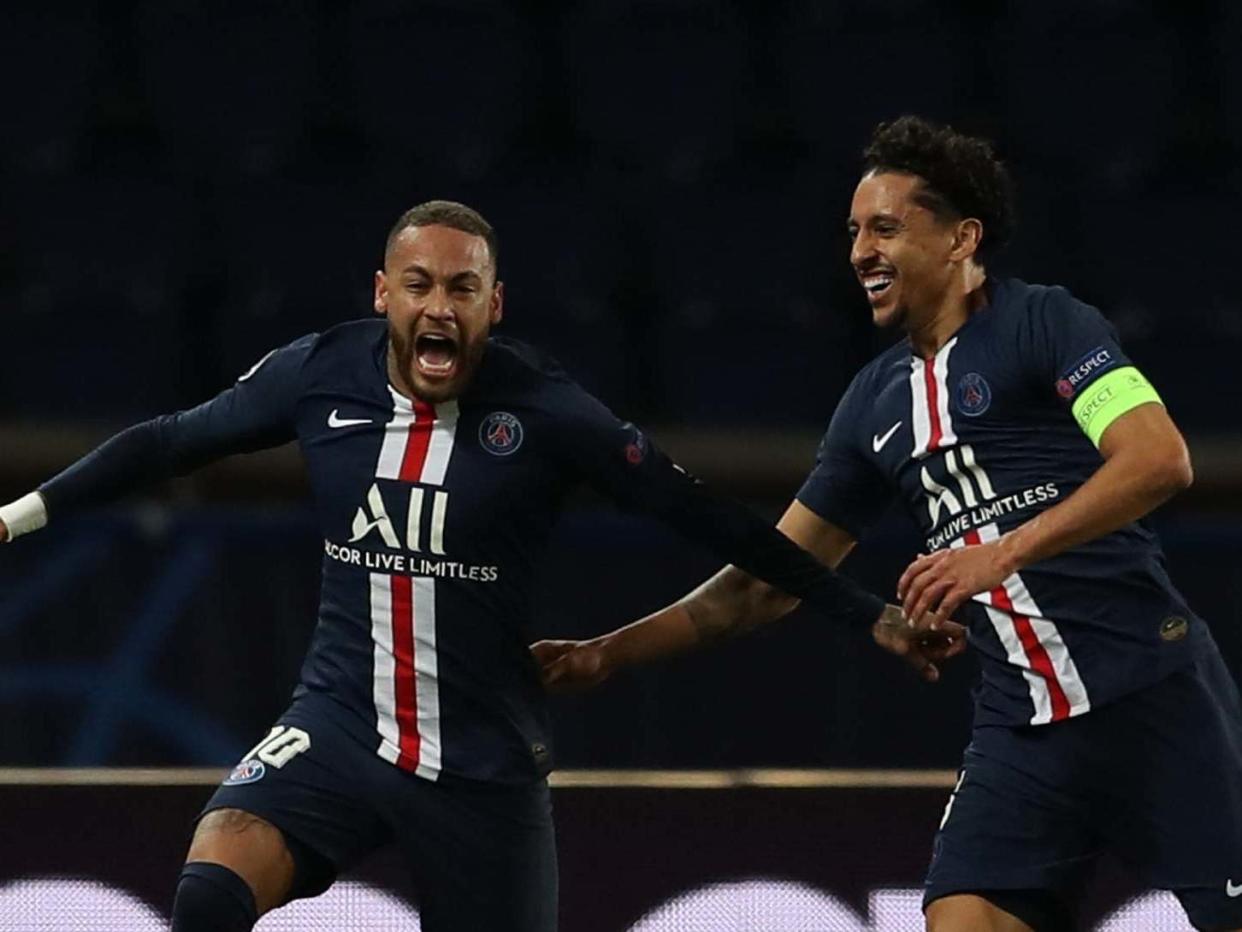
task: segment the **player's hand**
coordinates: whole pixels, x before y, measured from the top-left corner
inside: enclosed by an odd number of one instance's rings
[[[606,680],[612,672],[606,653],[598,641],[544,640],[531,645],[530,649],[541,668],[542,681],[546,689],[553,692],[566,692],[593,688]]]
[[[3,520],[0,520],[0,543],[6,543],[8,540],[8,529]]]
[[[913,630],[902,618],[901,609],[890,604],[872,628],[873,638],[879,646],[904,659],[929,683],[938,682],[940,675],[939,664],[963,652],[966,646],[966,629],[952,620],[943,620],[937,630]]]
[[[903,573],[898,583],[897,596],[902,603],[904,616],[912,628],[936,630],[974,595],[996,589],[1015,571],[995,542],[952,549],[946,549],[916,558]]]

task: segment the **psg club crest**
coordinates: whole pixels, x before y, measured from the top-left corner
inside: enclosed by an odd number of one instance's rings
[[[262,761],[251,759],[239,763],[224,782],[225,785],[238,785],[252,783],[261,779],[265,774],[265,765]]]
[[[524,433],[521,423],[516,417],[506,412],[493,412],[484,419],[480,427],[479,436],[480,443],[487,452],[497,456],[507,456],[517,451],[523,441]]]
[[[982,414],[989,408],[992,398],[992,393],[989,385],[982,375],[973,372],[965,375],[959,380],[957,395],[958,408],[964,415],[974,417]]]

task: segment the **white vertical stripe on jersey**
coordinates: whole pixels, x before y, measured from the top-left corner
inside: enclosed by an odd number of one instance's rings
[[[419,750],[415,774],[435,781],[442,770],[442,751],[436,634],[436,579],[414,576],[411,585],[414,629],[413,657]],[[373,692],[377,713],[377,730],[382,738],[377,754],[394,765],[400,757],[400,732],[396,717],[396,664],[393,648],[394,641],[391,578],[388,574],[371,574],[372,633],[374,644]],[[417,415],[413,403],[390,386],[394,414],[386,427],[376,467],[376,478],[399,479]],[[419,480],[420,484],[443,486],[454,446],[459,410],[455,400],[434,407],[434,420]],[[426,491],[413,487],[407,519],[407,541],[412,551],[420,551],[422,520]],[[431,551],[442,555],[448,493],[438,490],[432,498]]]
[[[453,449],[459,412],[458,405],[454,399],[435,406],[436,418],[430,438],[428,450],[421,477],[422,482],[431,485],[439,485],[443,484]]]
[[[411,403],[390,388],[394,401],[393,417],[386,425],[376,470],[376,478],[398,479],[405,455],[410,429],[414,422],[414,413]]]
[[[926,381],[926,362],[918,356],[911,356],[911,371],[912,419],[914,439],[912,458],[919,459],[928,455],[932,434],[931,404]],[[937,444],[937,449],[956,444],[957,440],[951,420],[948,384],[948,367],[949,357],[958,339],[956,336],[939,350],[932,362],[932,373],[937,395],[935,409],[940,428],[941,436]]]
[[[1070,707],[1070,717],[1089,711],[1091,706],[1085,685],[1055,622],[1044,617],[1020,574],[1016,573],[1004,580],[1004,588],[1016,612],[1027,618],[1038,641],[1048,655],[1054,673]],[[1036,710],[1029,724],[1037,725],[1051,722],[1053,715],[1051,693],[1043,677],[1030,669],[1030,660],[1022,646],[1011,616],[991,607],[991,593],[987,595],[988,613],[1004,645],[1011,663],[1022,668],[1024,675],[1031,687],[1031,697]],[[981,542],[988,543],[1000,538],[998,525],[991,523],[978,529]],[[1006,635],[1006,631],[1017,649],[1017,659]]]
[[[416,774],[431,780],[437,779],[442,766],[439,692],[438,687],[438,657],[436,647],[436,585],[433,577],[414,577],[412,589],[415,640],[414,657],[417,709],[417,724],[420,740],[420,751]]]
[[[394,765],[399,757],[399,730],[396,718],[395,671],[396,666],[393,647],[391,576],[372,572],[369,576],[373,650],[373,698],[377,713],[377,730],[382,738],[377,754]]]
[[[912,419],[914,446],[911,456],[915,459],[923,458],[929,453],[927,449],[931,434],[931,426],[927,396],[923,360],[916,356],[912,356],[910,381],[912,400]]]
[[[937,403],[941,433],[940,447],[947,447],[958,443],[952,424],[948,372],[949,357],[959,338],[955,337],[946,343],[934,357],[933,372],[937,390]]]
[[[987,616],[1005,651],[1008,662],[1013,666],[1020,669],[1027,684],[1029,696],[1035,709],[1035,714],[1031,724],[1039,723],[1034,720],[1050,721],[1052,712],[1051,696],[1047,684],[1042,677],[1030,668],[1029,661],[1011,617],[1006,613],[994,607],[992,593],[988,591],[974,595],[973,600],[984,604]],[[981,541],[986,543],[997,538],[999,534],[996,524],[989,524],[978,529]],[[951,544],[952,549],[966,546],[965,538],[959,538]]]
[[[1092,708],[1086,688],[1059,630],[1053,621],[1044,617],[1020,575],[1015,573],[1005,581],[1005,588],[1016,610],[1029,619],[1038,640],[1048,654],[1055,674],[1070,706],[1069,715],[1073,716],[1087,711]]]

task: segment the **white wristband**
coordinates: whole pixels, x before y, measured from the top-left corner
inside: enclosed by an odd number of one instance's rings
[[[48,522],[47,508],[42,495],[37,492],[32,492],[13,502],[0,508],[0,519],[7,528],[10,541],[20,536],[43,528]]]

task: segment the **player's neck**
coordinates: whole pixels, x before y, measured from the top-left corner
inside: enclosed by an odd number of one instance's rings
[[[985,288],[986,274],[982,267],[969,262],[935,306],[916,321],[912,319],[907,329],[913,351],[922,358],[932,358],[970,318],[987,304],[987,296]]]

